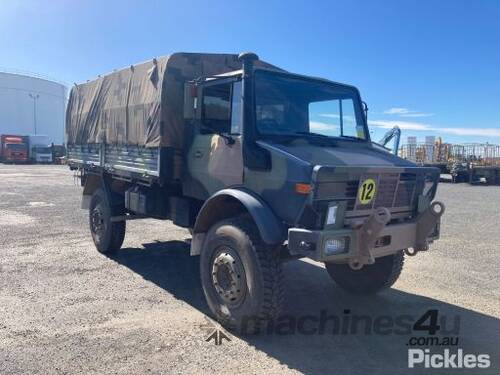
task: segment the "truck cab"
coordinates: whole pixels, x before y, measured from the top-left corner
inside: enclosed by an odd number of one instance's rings
[[[50,138],[46,135],[28,135],[29,143],[29,156],[31,163],[44,164],[52,163],[52,149],[50,145]]]
[[[293,255],[301,255],[325,262],[345,262],[356,268],[373,263],[375,258],[409,247],[424,250],[439,235],[438,220],[432,220],[432,229],[419,236],[408,236],[408,231],[416,231],[422,215],[436,217],[430,204],[436,192],[439,171],[432,168],[422,168],[381,149],[371,142],[362,100],[358,91],[354,86],[264,68],[256,69],[252,67],[250,74],[238,71],[194,82],[189,92],[194,93],[192,102],[186,104],[194,133],[187,156],[188,174],[184,181],[183,189],[186,194],[204,200],[224,189],[238,189],[255,195],[276,215],[281,226],[285,230],[288,251]],[[204,235],[206,228],[202,224],[194,226],[194,236]],[[370,232],[370,243],[366,244],[359,236]],[[201,251],[195,245],[204,241],[194,241],[194,253]],[[371,227],[360,225],[372,221],[376,223]],[[439,204],[434,209],[441,211],[443,206]],[[268,233],[269,238],[279,234]]]
[[[52,151],[50,147],[51,146],[43,145],[36,145],[31,148],[33,161],[38,164],[48,164],[52,163]]]
[[[0,149],[1,159],[4,163],[26,163],[28,160],[28,145],[26,139],[27,138],[23,136],[11,135],[2,135],[0,143],[1,145]]]

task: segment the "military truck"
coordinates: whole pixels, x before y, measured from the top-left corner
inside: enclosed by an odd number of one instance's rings
[[[371,294],[391,286],[401,273],[404,257],[427,249],[439,236],[444,204],[434,201],[439,177],[438,169],[419,167],[372,144],[367,124],[367,110],[356,87],[323,79],[294,74],[262,61],[253,53],[229,54],[176,53],[113,72],[72,88],[67,111],[67,156],[70,167],[78,170],[83,188],[82,208],[89,210],[90,232],[98,252],[107,253],[119,250],[124,240],[127,221],[144,218],[168,220],[191,231],[190,253],[200,257],[201,283],[208,305],[216,318],[228,328],[240,329],[244,322],[253,321],[255,326],[279,315],[283,297],[282,261],[305,257],[324,263],[330,276],[342,288],[354,294]]]

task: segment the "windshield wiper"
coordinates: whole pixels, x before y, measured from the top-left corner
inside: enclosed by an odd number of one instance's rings
[[[334,136],[330,136],[323,134],[311,132],[302,131],[298,131],[291,134],[311,136],[323,139],[335,140],[333,139],[338,138],[346,138],[352,140],[359,141],[363,142],[366,139],[362,139],[355,136],[343,135]]]
[[[331,138],[328,136],[323,134],[311,132],[302,131],[298,131],[293,133],[293,134],[302,135],[308,135],[317,137],[326,138]]]
[[[358,141],[359,142],[363,142],[367,140],[363,139],[362,139],[355,136],[344,135],[334,136],[329,136],[322,134],[318,133],[301,131],[298,131],[293,133],[293,134],[310,136],[319,138],[324,139],[334,140],[335,138],[339,139],[340,138],[346,138],[350,140]]]

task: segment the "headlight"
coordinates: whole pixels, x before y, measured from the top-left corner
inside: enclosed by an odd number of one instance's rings
[[[325,240],[324,251],[325,255],[331,255],[338,254],[342,253],[346,251],[348,246],[348,237],[341,237],[337,238],[333,238]]]

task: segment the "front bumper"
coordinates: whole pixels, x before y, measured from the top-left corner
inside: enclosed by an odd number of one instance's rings
[[[400,250],[412,248],[416,250],[427,250],[429,243],[439,238],[440,224],[440,218],[444,211],[444,205],[439,202],[434,202],[425,211],[421,213],[413,220],[402,223],[388,224],[390,220],[390,214],[386,209],[373,213],[369,218],[355,226],[349,228],[316,230],[310,230],[299,228],[289,228],[288,233],[288,248],[291,254],[308,257],[314,260],[323,262],[348,263],[355,265],[373,264],[375,258],[392,254]],[[340,238],[345,245],[343,250],[330,254],[325,250],[326,241]]]

